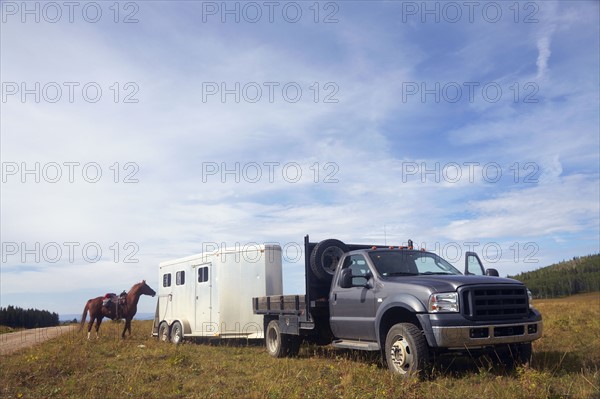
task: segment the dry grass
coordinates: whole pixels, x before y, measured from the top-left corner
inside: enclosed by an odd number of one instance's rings
[[[122,342],[119,338],[121,324],[103,323],[101,340],[86,341],[84,332],[68,334],[38,346],[2,358],[0,364],[0,398],[105,398],[109,397],[156,398],[382,398],[560,398],[596,398],[600,396],[598,384],[600,368],[600,295],[595,293],[561,299],[537,301],[536,305],[543,313],[545,320],[545,337],[534,343],[534,361],[530,367],[509,371],[492,365],[484,359],[448,359],[436,362],[433,378],[426,381],[404,381],[389,374],[377,357],[364,352],[334,350],[327,347],[303,347],[298,359],[275,359],[268,356],[261,345],[227,341],[208,343],[175,345],[160,343],[149,337],[152,322],[134,322],[132,337]]]
[[[14,328],[2,325],[0,325],[0,334],[3,334],[17,332],[23,329],[18,328]]]

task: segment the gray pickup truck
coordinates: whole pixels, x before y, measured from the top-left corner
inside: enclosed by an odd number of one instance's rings
[[[529,362],[532,352],[531,342],[542,336],[542,315],[531,305],[531,294],[520,281],[499,277],[495,269],[484,269],[479,257],[473,252],[466,252],[464,274],[436,254],[413,248],[411,240],[406,247],[346,244],[334,238],[311,244],[307,235],[304,241],[306,295],[283,295],[253,298],[253,312],[264,316],[265,340],[268,353],[275,357],[296,356],[303,341],[343,348],[381,352],[384,360],[391,371],[402,376],[417,376],[428,372],[431,360],[437,355],[494,352],[498,360],[509,365]]]

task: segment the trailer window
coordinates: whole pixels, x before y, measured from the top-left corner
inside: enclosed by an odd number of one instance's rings
[[[176,274],[176,285],[184,285],[185,283],[185,271],[178,271]]]
[[[163,287],[167,287],[171,286],[171,274],[169,273],[163,275]]]
[[[200,283],[208,281],[209,277],[208,274],[209,268],[207,267],[200,267],[202,268],[198,268],[198,282]]]

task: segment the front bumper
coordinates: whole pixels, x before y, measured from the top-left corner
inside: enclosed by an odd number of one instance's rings
[[[477,348],[503,344],[524,343],[533,341],[542,337],[543,331],[543,324],[541,314],[536,311],[532,311],[530,316],[526,321],[494,323],[489,322],[483,323],[470,321],[459,315],[447,314],[420,314],[419,318],[429,345],[433,347],[452,349]]]

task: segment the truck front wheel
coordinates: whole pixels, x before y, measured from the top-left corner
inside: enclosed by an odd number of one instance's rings
[[[423,374],[428,363],[428,349],[425,339],[421,330],[413,324],[409,323],[400,323],[393,326],[389,331],[386,337],[385,346],[385,356],[388,367],[393,373],[405,377],[410,377],[419,376]]]
[[[525,365],[531,363],[532,353],[532,342],[506,345],[495,350],[494,356],[497,363],[510,369],[514,369],[515,367]]]
[[[514,347],[516,351],[516,357],[517,365],[526,365],[531,363],[532,355],[532,342],[516,345]]]
[[[297,355],[299,351],[300,343],[299,337],[293,335],[283,334],[282,335],[278,320],[271,320],[267,327],[265,337],[267,352],[272,356],[277,358],[288,357],[292,357]]]

